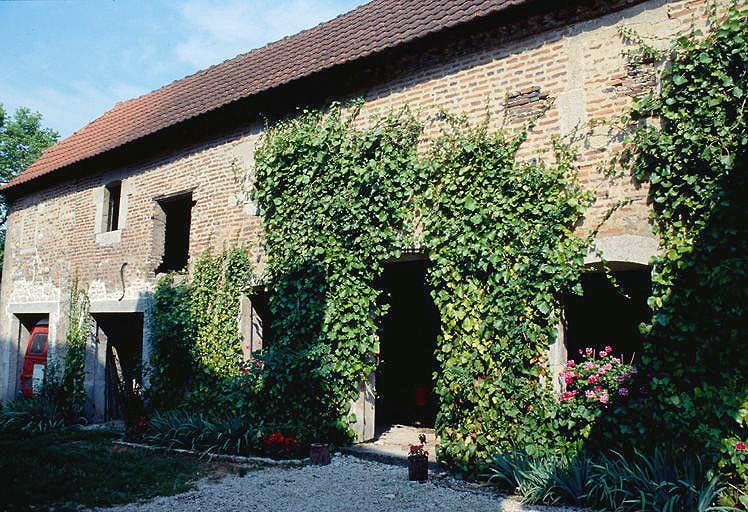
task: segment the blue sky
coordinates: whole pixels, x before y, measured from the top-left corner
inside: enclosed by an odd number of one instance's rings
[[[43,125],[56,129],[64,138],[115,105],[116,102],[141,95],[204,68],[327,20],[362,4],[367,0],[170,0],[93,0],[61,1],[37,0],[33,1],[0,1],[0,101],[8,112],[24,106],[43,113]]]

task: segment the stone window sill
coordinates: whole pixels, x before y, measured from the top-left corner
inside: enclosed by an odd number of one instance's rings
[[[106,246],[119,244],[121,240],[121,230],[115,230],[113,231],[97,233],[96,236],[96,244],[99,245]]]

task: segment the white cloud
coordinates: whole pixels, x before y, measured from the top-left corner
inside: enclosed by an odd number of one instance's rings
[[[361,4],[364,0],[261,0],[249,2],[236,0],[225,2],[218,2],[214,0],[189,0],[181,6],[180,12],[189,36],[177,44],[175,51],[179,59],[192,65],[196,70],[205,68],[250,50],[316,25]]]

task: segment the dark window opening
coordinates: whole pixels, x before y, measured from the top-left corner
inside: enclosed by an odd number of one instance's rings
[[[439,315],[431,297],[426,278],[427,260],[398,262],[387,265],[382,280],[383,300],[389,303],[390,309],[382,323],[380,334],[380,355],[376,378],[376,401],[375,419],[378,429],[394,424],[399,424],[426,427],[433,427],[438,405],[433,386],[433,376],[438,367],[435,357],[436,340],[439,332]]]
[[[106,187],[108,200],[107,201],[106,231],[114,231],[119,229],[120,203],[121,201],[121,182],[117,181],[109,184]]]
[[[642,348],[643,338],[639,330],[639,325],[649,320],[651,313],[646,301],[651,294],[651,277],[650,268],[639,270],[618,271],[612,273],[619,286],[618,290],[603,273],[587,273],[581,277],[583,296],[569,295],[565,301],[565,337],[568,359],[574,359],[580,357],[578,351],[588,347],[599,349],[605,346],[613,346],[615,356],[623,355],[627,363],[633,357],[638,358]]]
[[[187,264],[189,257],[189,244],[191,220],[191,211],[194,204],[191,193],[159,201],[160,206],[164,213],[164,248],[162,262],[156,271],[157,273],[177,271],[183,269]]]

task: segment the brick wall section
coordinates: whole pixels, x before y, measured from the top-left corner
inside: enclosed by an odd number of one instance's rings
[[[250,169],[253,147],[262,127],[256,124],[185,150],[165,151],[151,161],[125,168],[101,169],[101,174],[73,180],[21,197],[12,204],[9,217],[0,307],[0,398],[13,396],[12,361],[16,340],[12,331],[13,304],[64,303],[71,279],[77,274],[94,302],[147,299],[155,284],[154,272],[161,255],[153,198],[191,189],[194,201],[189,253],[194,257],[208,247],[221,248],[224,243],[246,243],[259,267],[263,256],[259,243],[261,223],[253,208],[237,199],[240,187],[235,175]],[[440,106],[480,121],[488,110],[491,114],[491,128],[517,129],[537,111],[550,105],[523,148],[522,158],[551,158],[549,143],[551,135],[568,134],[576,125],[593,119],[608,120],[626,111],[633,96],[655,86],[651,71],[630,69],[621,53],[625,46],[617,32],[619,25],[631,26],[641,33],[665,37],[687,30],[693,19],[704,21],[704,0],[650,1],[620,12],[529,36],[507,39],[505,28],[491,30],[443,50],[408,57],[389,63],[389,79],[351,92],[349,97],[364,96],[368,113],[396,108],[406,103],[423,109],[424,118],[431,118]],[[600,227],[598,236],[637,235],[652,238],[646,201],[647,189],[627,176],[615,179],[604,176],[599,169],[620,146],[620,139],[610,138],[604,128],[598,128],[580,143],[579,174],[584,185],[594,191],[597,199],[578,231],[583,234],[598,226],[613,205],[624,202]],[[118,242],[98,243],[95,229],[97,202],[105,183],[122,178],[127,211]],[[426,139],[438,134],[438,123],[428,125]],[[543,26],[544,19],[529,20],[527,26]]]

